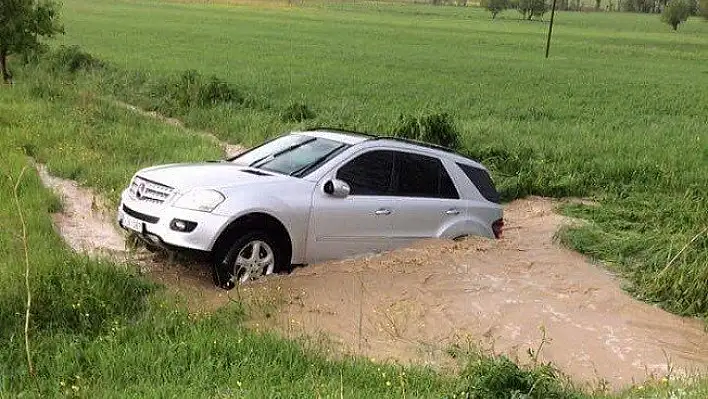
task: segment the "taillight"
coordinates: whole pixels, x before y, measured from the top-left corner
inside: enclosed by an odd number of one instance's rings
[[[502,238],[504,222],[503,219],[498,219],[492,224],[492,228],[495,238],[499,239]]]

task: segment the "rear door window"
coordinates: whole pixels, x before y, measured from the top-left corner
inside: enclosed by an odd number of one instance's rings
[[[400,152],[396,152],[395,156],[396,170],[396,177],[394,193],[398,196],[454,199],[458,199],[459,195],[453,182],[441,161],[437,158],[419,154]]]

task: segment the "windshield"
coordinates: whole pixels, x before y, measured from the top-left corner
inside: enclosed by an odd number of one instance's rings
[[[310,173],[330,158],[349,147],[347,144],[327,139],[294,134],[290,134],[268,142],[231,160],[233,163],[283,174],[300,177]]]

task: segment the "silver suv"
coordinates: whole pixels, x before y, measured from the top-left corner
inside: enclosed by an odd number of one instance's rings
[[[393,249],[423,238],[456,238],[472,235],[500,238],[503,222],[499,196],[487,171],[483,166],[446,148],[398,138],[368,136],[364,134],[330,129],[316,129],[286,134],[230,159],[217,162],[160,165],[138,171],[122,194],[117,217],[119,225],[153,245],[210,252],[214,259],[217,283],[227,288],[237,283],[281,270],[289,270],[292,264],[304,264]]]

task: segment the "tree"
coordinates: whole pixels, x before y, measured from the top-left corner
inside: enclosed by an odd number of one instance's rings
[[[63,33],[63,28],[58,19],[58,5],[50,0],[1,0],[0,5],[0,65],[3,81],[7,83],[11,82],[12,76],[7,65],[8,57],[12,54],[25,53],[39,47],[41,37],[51,37],[59,33]]]
[[[508,0],[482,0],[481,3],[482,6],[492,13],[492,17],[493,19],[501,12],[508,8],[509,5]]]
[[[631,12],[649,13],[656,12],[660,12],[660,1],[654,0],[621,0],[619,8],[624,11]]]
[[[534,17],[540,17],[548,11],[548,6],[545,0],[519,0],[518,5],[518,11],[523,14],[524,19],[530,20]]]
[[[708,20],[708,0],[698,0],[698,14],[702,16],[706,19]]]
[[[665,7],[661,17],[662,21],[670,25],[674,29],[672,30],[677,30],[679,25],[687,20],[691,13],[691,4],[686,0],[671,0]]]

